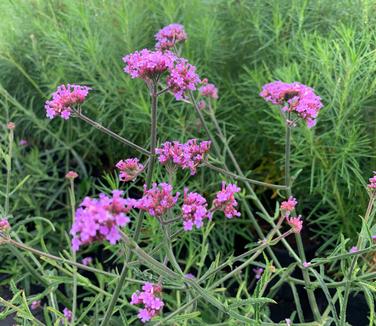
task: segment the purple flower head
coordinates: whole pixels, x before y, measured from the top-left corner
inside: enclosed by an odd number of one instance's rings
[[[309,262],[304,261],[303,263],[303,267],[307,268],[311,266],[311,263]]]
[[[260,267],[258,268],[254,268],[253,271],[255,273],[255,277],[257,280],[261,278],[262,274],[264,271],[264,269]]]
[[[199,194],[194,192],[188,192],[188,188],[184,188],[184,202],[182,207],[183,221],[183,227],[185,231],[191,231],[194,225],[198,230],[203,224],[203,220],[207,218],[210,219],[212,214],[207,210],[207,204],[206,199]]]
[[[240,192],[240,188],[238,187],[234,184],[230,184],[226,185],[226,183],[222,181],[222,190],[217,193],[213,203],[215,209],[223,211],[226,217],[228,218],[232,218],[236,216],[240,216],[240,212],[238,212],[235,208],[238,204],[234,196],[234,194]]]
[[[207,82],[207,79],[202,80],[203,86],[200,87],[199,91],[201,95],[205,97],[209,97],[216,100],[218,99],[218,90],[215,85]]]
[[[156,49],[161,50],[165,50],[173,48],[176,43],[185,41],[187,39],[187,35],[184,29],[184,26],[180,24],[173,23],[161,29],[155,36],[156,42],[157,40]]]
[[[197,167],[203,160],[205,156],[209,150],[211,145],[211,141],[204,141],[200,142],[196,139],[189,139],[186,143],[182,144],[176,141],[172,142],[165,142],[161,147],[156,149],[156,153],[159,158],[159,162],[163,164],[171,163],[179,166],[184,169],[190,169],[192,175],[196,174]]]
[[[93,258],[89,256],[84,258],[83,258],[81,262],[83,265],[87,266],[91,264],[92,264]]]
[[[303,84],[297,82],[289,83],[285,83],[280,81],[277,81],[264,85],[260,94],[266,101],[276,105],[282,106],[282,111],[293,112],[306,121],[308,127],[311,128],[316,124],[316,119],[319,112],[323,105],[320,97],[315,94],[313,89]]]
[[[355,253],[359,251],[358,247],[354,246],[349,250],[349,253]]]
[[[28,146],[28,141],[26,139],[22,139],[19,141],[19,145],[22,146]]]
[[[147,49],[143,49],[143,50],[132,53],[123,57],[123,60],[126,65],[123,71],[128,74],[133,78],[140,78],[146,80],[154,79],[164,72],[168,70],[173,68],[175,57],[175,55],[168,51],[164,52],[158,51],[151,51]]]
[[[162,289],[161,285],[157,284],[153,284],[148,282],[143,285],[142,291],[137,291],[133,293],[131,299],[130,304],[134,305],[138,305],[140,304],[144,306],[143,308],[139,309],[138,318],[144,323],[150,320],[155,316],[162,311],[164,304],[163,300],[161,299]]]
[[[60,85],[57,89],[52,95],[52,100],[46,101],[45,106],[47,117],[51,119],[55,118],[56,116],[60,116],[66,120],[70,117],[73,107],[84,102],[91,88],[85,86],[66,84],[68,85]]]
[[[78,250],[80,246],[88,244],[97,241],[108,240],[111,244],[115,244],[121,237],[117,227],[122,227],[129,223],[130,219],[126,214],[132,209],[135,204],[135,199],[122,198],[123,192],[119,190],[114,190],[111,197],[101,193],[98,199],[87,197],[85,198],[76,212],[75,220],[72,226],[70,233],[73,237],[72,242],[72,247],[74,251]]]
[[[190,90],[196,90],[196,84],[200,83],[200,79],[196,72],[196,67],[188,63],[187,59],[179,58],[176,62],[175,66],[170,69],[170,73],[167,77],[167,85],[175,95],[176,100],[181,100],[186,98],[185,93]]]
[[[41,300],[35,300],[37,301],[33,301],[30,306],[31,311],[32,310],[35,310],[39,308],[41,305]]]
[[[10,229],[10,225],[7,219],[3,218],[4,219],[0,219],[0,231],[8,231]]]
[[[148,212],[151,216],[158,217],[162,216],[166,213],[168,209],[172,208],[176,204],[179,194],[180,193],[176,193],[175,196],[172,193],[173,188],[170,184],[166,183],[162,183],[158,184],[154,183],[151,189],[147,189],[146,184],[144,187],[144,193],[143,197],[136,202],[135,207]]]
[[[120,171],[119,177],[121,181],[127,182],[132,180],[136,178],[138,174],[144,170],[144,166],[141,164],[137,158],[130,158],[128,159],[119,161],[116,165],[116,166]]]
[[[66,318],[68,322],[71,322],[72,318],[72,313],[69,309],[65,307],[63,311],[64,317]]]

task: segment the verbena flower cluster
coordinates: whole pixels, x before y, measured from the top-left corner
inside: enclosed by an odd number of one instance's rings
[[[157,148],[155,152],[158,156],[159,162],[163,164],[172,163],[177,165],[184,169],[190,169],[191,175],[195,175],[197,170],[198,165],[202,162],[205,156],[210,149],[211,143],[210,141],[204,141],[200,142],[196,139],[191,139],[184,143],[180,143],[176,141],[172,142],[166,142],[162,144],[161,148]]]
[[[173,53],[168,51],[164,52],[158,50],[154,51],[146,49],[132,53],[123,57],[123,60],[126,65],[123,71],[127,73],[133,78],[140,78],[148,80],[153,79],[157,77],[164,72],[168,70],[173,68],[176,57]]]
[[[202,82],[203,84],[204,85],[199,88],[199,91],[202,96],[211,98],[217,100],[218,98],[218,90],[214,84],[208,83],[208,81],[205,77]]]
[[[232,218],[236,216],[240,216],[241,214],[236,209],[236,208],[238,204],[234,196],[234,194],[240,192],[240,188],[238,187],[234,184],[230,184],[226,185],[226,183],[222,181],[222,190],[217,193],[215,198],[213,202],[214,208],[223,211],[226,217],[228,218]]]
[[[281,209],[285,216],[289,216],[291,213],[295,208],[298,202],[297,201],[295,197],[290,196],[287,201],[283,201],[281,204]]]
[[[294,211],[296,206],[298,202],[295,197],[290,196],[287,201],[283,201],[281,204],[281,208],[283,216],[286,218],[286,222],[290,225],[291,228],[294,233],[300,233],[303,227],[303,222],[301,216],[301,215],[293,217],[289,215]]]
[[[66,120],[70,117],[72,110],[73,106],[83,103],[85,101],[86,97],[91,89],[90,87],[71,84],[65,85],[60,85],[57,89],[52,95],[52,100],[46,101],[45,106],[47,117],[51,119],[55,118],[56,116],[60,116]]]
[[[181,100],[186,98],[186,92],[190,90],[196,90],[196,84],[200,83],[200,79],[196,71],[196,67],[188,63],[187,59],[179,58],[176,63],[174,67],[170,70],[170,74],[167,77],[166,82],[167,80],[167,85],[171,90],[174,94],[176,100]]]
[[[30,306],[31,311],[32,310],[35,310],[39,308],[40,306],[41,308],[41,300],[35,300],[37,301],[33,301]]]
[[[0,219],[0,231],[6,231],[10,229],[10,225],[7,219],[3,218],[4,219]]]
[[[114,190],[111,197],[101,193],[98,199],[87,197],[85,198],[78,209],[76,210],[75,219],[70,232],[73,237],[72,242],[72,247],[75,252],[82,246],[97,241],[108,240],[111,244],[115,244],[121,237],[118,228],[126,225],[130,220],[126,214],[131,210],[135,203],[135,200],[122,198],[123,192],[119,190]]]
[[[127,182],[132,180],[136,178],[140,172],[144,171],[144,166],[141,164],[137,158],[130,158],[128,159],[119,161],[116,165],[116,166],[120,171],[119,177],[121,181]]]
[[[170,184],[166,183],[162,183],[158,184],[154,183],[151,189],[147,189],[146,184],[144,187],[144,196],[135,203],[135,207],[148,212],[152,216],[156,217],[160,217],[166,213],[168,209],[172,208],[176,203],[178,199],[180,193],[176,193],[175,195],[172,194],[173,188]]]
[[[141,304],[145,306],[141,309],[139,309],[138,316],[140,320],[144,323],[150,320],[155,316],[163,310],[164,303],[161,297],[162,287],[158,284],[154,284],[147,282],[142,286],[142,291],[137,291],[133,293],[131,299],[130,304],[137,305]]]
[[[309,128],[315,126],[318,113],[323,106],[320,97],[315,94],[313,89],[303,84],[297,82],[291,83],[285,83],[280,81],[276,81],[271,83],[264,85],[260,94],[265,100],[273,104],[282,106],[282,110],[286,112],[294,112],[301,118],[305,120]]]
[[[369,181],[368,188],[369,188],[373,190],[376,190],[376,171],[373,172],[374,176],[370,178],[369,177]]]
[[[63,311],[64,317],[68,320],[66,321],[71,322],[72,318],[72,311],[65,307]]]
[[[157,42],[155,47],[159,50],[164,50],[173,48],[177,43],[185,41],[187,39],[187,35],[184,29],[184,26],[180,24],[174,23],[169,25],[168,25],[161,29],[155,36],[155,38]]]
[[[185,231],[191,231],[194,225],[197,229],[201,228],[203,224],[203,220],[207,218],[211,220],[212,214],[207,208],[207,203],[205,198],[199,194],[194,192],[188,192],[188,188],[185,188],[184,193],[184,202],[182,206],[183,220],[183,227]]]

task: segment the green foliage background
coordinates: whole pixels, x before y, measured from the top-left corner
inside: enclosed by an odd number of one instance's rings
[[[251,176],[276,183],[282,182],[283,128],[277,110],[268,106],[258,95],[262,85],[273,80],[298,81],[314,87],[322,98],[325,106],[320,115],[317,127],[311,130],[301,125],[293,131],[293,168],[301,173],[295,185],[295,194],[304,203],[308,219],[316,225],[317,234],[336,241],[339,231],[352,236],[367,198],[364,188],[364,181],[375,167],[375,71],[376,67],[375,44],[375,1],[328,1],[324,0],[310,1],[298,0],[280,1],[172,1],[34,1],[1,1],[0,6],[3,18],[0,23],[0,84],[2,122],[12,119],[17,122],[17,138],[28,138],[32,146],[31,151],[19,153],[18,176],[33,174],[33,181],[29,181],[18,206],[20,210],[34,210],[34,214],[43,214],[59,196],[61,190],[60,177],[68,169],[77,169],[82,176],[86,176],[83,192],[88,190],[95,177],[112,170],[115,161],[132,154],[109,138],[73,119],[66,123],[57,119],[52,121],[45,120],[43,104],[58,84],[71,82],[87,84],[95,89],[84,109],[90,117],[140,144],[147,144],[149,131],[149,103],[147,92],[141,81],[131,79],[122,72],[122,56],[137,49],[154,46],[154,33],[168,23],[179,22],[185,25],[189,38],[185,45],[183,54],[196,64],[201,75],[218,85],[220,93],[217,112],[244,170],[252,170]],[[186,139],[197,134],[196,122],[190,108],[166,95],[160,114],[160,139]],[[265,201],[269,200],[270,194],[265,194]],[[26,209],[25,200],[30,204]]]
[[[27,139],[30,144],[28,148],[15,147],[12,186],[31,176],[11,199],[12,214],[21,238],[30,245],[37,245],[51,252],[67,250],[69,240],[67,232],[69,226],[65,174],[69,170],[76,170],[80,175],[77,197],[79,201],[86,195],[118,186],[113,167],[118,160],[137,154],[76,119],[51,121],[45,118],[44,103],[59,84],[70,83],[86,84],[94,89],[84,107],[86,114],[100,123],[141,145],[147,145],[149,140],[150,105],[146,88],[140,80],[133,80],[123,72],[122,56],[135,50],[154,46],[154,34],[162,27],[173,22],[183,23],[190,38],[183,47],[183,55],[196,65],[200,74],[218,86],[220,98],[216,106],[216,112],[240,164],[251,178],[273,183],[283,183],[284,126],[277,109],[267,105],[258,95],[263,84],[277,79],[288,82],[298,81],[313,87],[322,98],[324,105],[315,128],[309,130],[302,123],[293,131],[292,174],[297,176],[294,186],[294,194],[304,208],[304,217],[311,225],[315,236],[324,241],[321,250],[334,247],[340,242],[340,234],[355,239],[368,198],[365,188],[366,181],[376,167],[375,97],[376,45],[376,2],[372,0],[256,0],[252,1],[234,0],[162,0],[102,0],[49,0],[0,1],[0,100],[1,142],[5,147],[6,121],[16,121],[16,140]],[[213,228],[210,238],[200,248],[198,239],[183,236],[180,246],[183,253],[187,250],[186,267],[203,264],[207,253],[214,260],[217,252],[230,253],[238,236],[252,241],[253,234],[249,221],[241,218],[227,227],[225,237],[220,228]],[[191,108],[166,94],[161,100],[159,112],[159,141],[205,137]],[[219,179],[215,174],[201,171],[191,183],[203,193],[209,194],[218,189]],[[0,273],[14,275],[27,288],[30,284],[21,277],[18,265],[9,259],[0,269]],[[264,202],[272,213],[277,194],[257,188]],[[158,225],[149,218],[144,237],[158,242]],[[22,225],[32,220],[36,228],[32,232]],[[58,283],[70,282],[68,278],[56,277]],[[208,311],[206,317],[215,319],[215,311]],[[0,186],[4,188],[5,176],[0,175]],[[47,222],[39,217],[52,221],[56,230]]]

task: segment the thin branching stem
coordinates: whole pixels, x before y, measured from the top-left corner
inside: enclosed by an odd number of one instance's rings
[[[87,123],[99,130],[107,134],[122,143],[136,150],[145,155],[149,156],[151,153],[147,150],[130,141],[107,128],[95,121],[86,116],[79,111],[74,111],[76,116]]]

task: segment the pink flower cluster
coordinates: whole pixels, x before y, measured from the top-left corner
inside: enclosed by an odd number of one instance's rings
[[[255,279],[259,280],[261,277],[264,271],[264,269],[260,267],[256,268],[254,268],[253,271],[255,274]]]
[[[191,231],[194,225],[198,229],[202,227],[203,223],[203,219],[207,218],[211,219],[212,215],[207,209],[207,203],[205,198],[199,194],[194,192],[188,192],[188,188],[185,188],[184,193],[184,202],[182,206],[183,220],[183,227],[185,231]]]
[[[369,179],[368,189],[369,188],[375,190],[376,190],[376,171],[372,172],[374,173],[374,176],[370,178]]]
[[[137,291],[133,293],[131,299],[130,304],[134,305],[143,304],[145,308],[139,309],[138,318],[144,323],[150,320],[155,316],[162,311],[164,304],[163,300],[161,299],[161,295],[162,289],[160,285],[147,282],[143,286],[141,291]]]
[[[74,105],[80,104],[84,102],[91,88],[85,86],[66,84],[68,85],[60,85],[57,89],[52,95],[52,100],[46,101],[45,106],[47,117],[51,119],[55,117],[60,115],[63,119],[67,120],[70,116]]]
[[[293,217],[290,217],[290,214],[294,211],[296,206],[298,202],[295,197],[290,196],[287,201],[282,201],[281,206],[282,213],[286,218],[287,223],[290,225],[294,233],[300,233],[303,227],[303,222],[301,218],[301,215]]]
[[[184,41],[187,39],[187,35],[184,29],[184,26],[180,24],[174,23],[162,28],[155,36],[156,41],[157,39],[156,49],[160,50],[164,50],[173,48],[176,43]]]
[[[4,219],[0,219],[0,231],[6,231],[10,229],[10,225],[7,219],[3,218]]]
[[[295,208],[298,202],[297,201],[295,197],[290,196],[287,201],[283,201],[281,204],[281,209],[284,214],[284,215],[288,217]]]
[[[218,99],[218,90],[214,84],[208,83],[208,81],[206,78],[202,80],[203,86],[200,87],[199,91],[202,96],[209,97],[216,100]]]
[[[217,193],[215,198],[213,202],[213,205],[215,209],[223,211],[226,217],[228,218],[232,218],[236,216],[240,216],[241,214],[235,208],[238,204],[234,196],[234,194],[240,192],[241,189],[234,184],[230,184],[226,185],[226,183],[222,181],[222,190]]]
[[[303,227],[303,222],[301,218],[301,215],[300,215],[296,217],[290,217],[286,216],[286,220],[287,222],[291,227],[294,233],[300,233]]]
[[[172,193],[173,188],[170,184],[166,183],[160,183],[158,186],[155,182],[151,189],[147,189],[146,184],[144,187],[144,193],[143,197],[136,202],[134,207],[135,207],[148,212],[151,216],[158,217],[162,216],[166,213],[168,209],[172,208],[176,204],[179,194],[180,193],[176,193],[175,197]]]
[[[297,82],[289,83],[285,83],[280,81],[276,81],[271,83],[264,85],[260,94],[266,101],[276,105],[281,105],[283,111],[294,112],[301,118],[305,120],[309,128],[315,126],[316,122],[316,118],[323,105],[320,97],[315,94],[313,89],[303,84]]]
[[[168,70],[173,68],[174,64],[175,56],[173,53],[166,51],[164,53],[158,50],[156,51],[152,51],[147,49],[143,49],[143,50],[132,53],[123,57],[123,61],[124,61],[126,65],[124,71],[129,74],[133,78],[152,79],[158,76],[164,72]]]
[[[41,300],[35,300],[37,301],[33,301],[30,306],[31,311],[32,310],[35,310],[39,308],[41,305]]]
[[[190,169],[191,175],[195,175],[197,170],[198,165],[202,162],[205,156],[209,150],[211,145],[211,141],[203,141],[199,143],[197,139],[191,139],[186,142],[182,144],[176,141],[172,142],[166,142],[162,144],[161,148],[157,148],[155,152],[159,157],[159,161],[163,164],[172,163],[177,165],[184,169]]]
[[[120,171],[119,177],[121,181],[127,182],[132,180],[136,178],[138,174],[144,170],[144,166],[141,164],[137,158],[130,158],[128,159],[119,161],[116,165],[116,166]]]
[[[81,262],[83,265],[87,266],[91,264],[92,264],[93,260],[93,258],[89,256],[84,258],[83,258]]]
[[[171,89],[175,96],[176,100],[181,100],[185,98],[186,91],[191,90],[196,90],[196,84],[200,83],[200,79],[196,72],[196,67],[188,63],[187,59],[179,58],[176,63],[174,67],[170,69],[170,73],[167,78],[167,86]]]
[[[135,199],[126,199],[122,197],[123,192],[119,190],[114,190],[111,197],[101,193],[98,199],[87,197],[85,198],[76,212],[75,220],[72,226],[70,233],[73,237],[72,242],[72,247],[74,251],[78,250],[80,246],[97,241],[108,240],[111,244],[115,244],[121,237],[121,236],[117,228],[124,226],[131,221],[126,215],[132,208],[135,204]]]
[[[66,321],[71,322],[72,318],[72,311],[65,307],[63,311],[64,317],[68,320]]]

